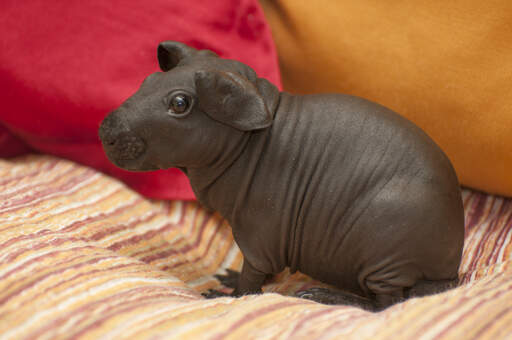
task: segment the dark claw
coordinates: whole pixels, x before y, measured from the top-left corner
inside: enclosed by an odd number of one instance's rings
[[[220,281],[222,285],[226,287],[235,289],[237,287],[240,275],[240,273],[236,271],[230,269],[226,269],[227,274],[223,275],[219,274],[214,275],[215,278]]]
[[[210,288],[207,292],[201,293],[202,296],[208,299],[212,299],[222,297],[228,297],[231,295],[217,290],[211,289]]]

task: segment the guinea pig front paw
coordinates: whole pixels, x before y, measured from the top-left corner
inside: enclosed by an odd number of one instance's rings
[[[217,290],[211,289],[210,289],[206,292],[201,293],[201,295],[207,299],[212,299],[222,297],[230,297],[231,295],[232,294],[225,293]]]
[[[239,281],[240,275],[240,273],[236,271],[230,269],[226,269],[226,274],[223,275],[219,274],[214,275],[214,276],[222,285],[226,287],[235,289],[237,286]]]

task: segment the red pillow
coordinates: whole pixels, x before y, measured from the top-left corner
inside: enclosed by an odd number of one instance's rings
[[[2,105],[0,112],[0,157],[7,157],[26,152],[20,140],[32,149],[70,159],[96,168],[119,178],[141,193],[154,198],[173,199],[193,199],[193,194],[186,178],[180,171],[174,169],[145,173],[131,173],[117,168],[106,159],[97,136],[97,129],[104,116],[117,107],[136,90],[147,75],[158,70],[156,48],[159,42],[166,40],[177,40],[199,48],[208,48],[225,57],[239,60],[253,67],[259,75],[280,86],[277,59],[270,32],[257,0],[224,0],[208,1],[156,0],[150,1],[126,0],[50,1],[46,0],[14,1],[7,0],[0,3],[0,21],[2,25],[0,48],[0,97]]]

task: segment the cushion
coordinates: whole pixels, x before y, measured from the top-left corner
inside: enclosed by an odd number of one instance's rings
[[[158,43],[165,40],[177,40],[199,48],[211,49],[223,57],[237,59],[253,67],[258,74],[279,85],[277,59],[269,30],[256,0],[234,1],[229,0],[200,1],[157,0],[146,2],[131,0],[51,1],[32,0],[28,1],[2,1],[0,5],[0,21],[2,25],[2,38],[0,44],[0,99],[2,106],[0,113],[0,158],[25,153],[29,146],[32,150],[64,157],[98,169],[121,179],[142,194],[155,198],[178,199],[192,199],[193,195],[186,177],[177,169],[147,173],[130,173],[117,168],[108,161],[101,148],[97,133],[100,122],[107,113],[116,108],[139,87],[146,76],[158,70],[156,51]]]
[[[347,306],[328,306],[292,297],[296,291],[322,285],[299,273],[282,272],[264,286],[265,295],[204,300],[199,293],[211,288],[222,288],[211,274],[223,273],[225,268],[241,269],[242,257],[233,239],[229,225],[217,214],[210,214],[193,201],[155,201],[144,198],[121,183],[94,170],[68,161],[47,156],[29,156],[10,160],[0,160],[0,334],[6,339],[60,338],[115,339],[217,339],[316,338],[371,339],[499,339],[512,334],[512,241],[512,200],[468,190],[463,190],[466,224],[465,248],[460,271],[461,287],[437,295],[412,299],[375,314]]]
[[[272,28],[279,55],[284,87],[288,91],[303,93],[324,92],[341,92],[364,97],[388,107],[410,119],[426,131],[443,149],[452,161],[461,182],[466,186],[489,192],[512,196],[512,67],[512,1],[482,1],[475,0],[442,2],[432,1],[411,1],[407,2],[358,0],[328,1],[260,0]]]

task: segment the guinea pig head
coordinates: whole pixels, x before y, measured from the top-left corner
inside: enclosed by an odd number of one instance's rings
[[[147,77],[138,90],[117,109],[109,114],[103,121],[99,129],[99,135],[107,157],[116,165],[127,170],[136,171],[145,171],[177,167],[184,168],[205,167],[223,157],[223,153],[230,152],[248,133],[269,127],[272,123],[279,96],[279,90],[266,80],[258,77],[251,68],[237,61],[220,58],[211,51],[195,49],[181,43],[168,41],[160,44],[158,48],[158,61],[163,72],[154,73]]]

